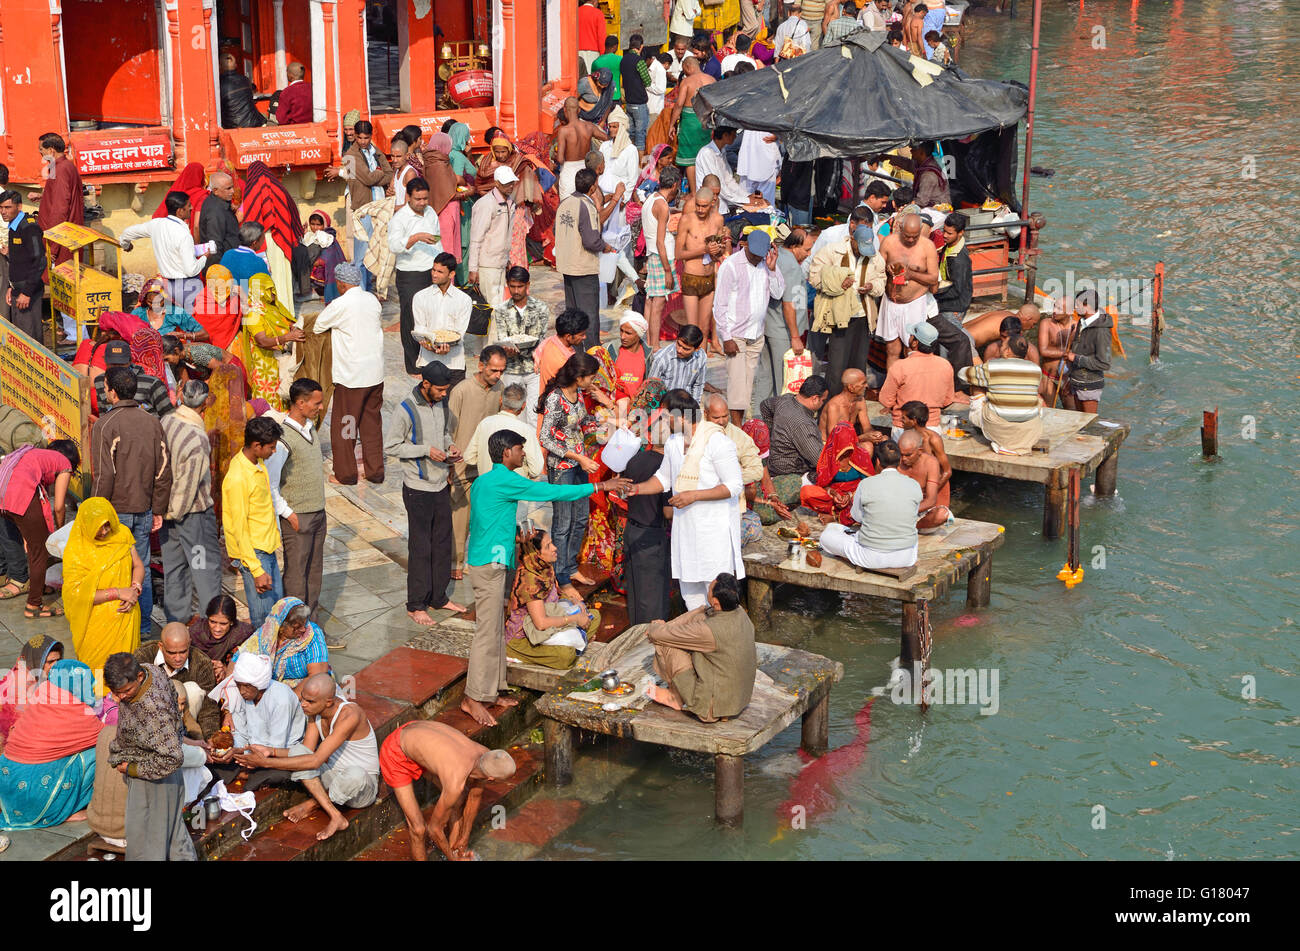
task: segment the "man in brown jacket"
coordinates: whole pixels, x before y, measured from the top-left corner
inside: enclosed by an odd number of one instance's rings
[[[92,435],[92,452],[94,477],[93,494],[108,499],[122,524],[132,531],[141,561],[148,567],[150,561],[149,544],[151,532],[159,530],[170,502],[173,474],[166,441],[160,421],[145,410],[132,398],[136,391],[136,378],[129,367],[114,367],[105,373],[110,410],[104,413],[95,424]],[[152,635],[152,586],[147,572],[140,600],[142,641]]]
[[[738,580],[731,573],[721,573],[708,585],[708,606],[695,609],[671,621],[657,620],[649,624],[646,635],[655,648],[655,671],[669,686],[648,688],[647,693],[654,701],[678,710],[685,710],[705,722],[738,716],[751,700],[757,667],[754,627],[740,604]]]
[[[182,719],[175,691],[166,675],[157,666],[140,664],[130,653],[115,653],[106,660],[103,672],[104,683],[120,704],[117,734],[110,746],[108,763],[127,778],[126,860],[194,861],[198,859],[183,816],[185,792],[181,769],[183,760]]]
[[[340,168],[326,170],[326,179],[344,178],[347,182],[349,218],[348,227],[352,242],[351,261],[363,270],[364,290],[373,290],[373,278],[364,269],[364,260],[373,228],[370,218],[357,218],[351,213],[372,201],[383,199],[387,187],[393,180],[393,170],[382,150],[373,144],[373,124],[361,119],[353,125],[353,142],[343,154]]]

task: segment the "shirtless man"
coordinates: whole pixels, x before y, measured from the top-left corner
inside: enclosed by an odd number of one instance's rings
[[[1062,302],[1053,309],[1050,320],[1041,321],[1038,326],[1038,347],[1043,375],[1039,392],[1046,406],[1055,407],[1058,394],[1058,378],[1064,375],[1062,362],[1069,348],[1075,325],[1074,316],[1069,313]]]
[[[900,227],[885,237],[880,243],[879,252],[884,258],[886,269],[885,297],[881,302],[877,332],[887,343],[887,368],[895,363],[902,353],[905,330],[911,324],[925,321],[938,311],[931,292],[937,287],[939,276],[937,250],[931,241],[922,241],[923,225],[920,215],[910,213],[902,217]]]
[[[981,354],[989,345],[1000,339],[1002,322],[1008,317],[1017,317],[1021,323],[1021,332],[1027,335],[1033,335],[1040,322],[1040,310],[1035,304],[1024,304],[1015,311],[1000,309],[988,311],[964,323],[963,328],[969,335],[974,344],[972,356],[974,364],[982,363]]]
[[[902,23],[904,42],[909,52],[922,58],[926,57],[923,33],[924,27],[924,19],[928,9],[923,2],[905,6],[904,19]]]
[[[677,88],[676,99],[670,119],[670,135],[677,153],[677,164],[683,167],[692,193],[697,187],[694,165],[696,153],[710,141],[710,133],[704,129],[693,108],[694,97],[701,87],[714,83],[714,79],[703,72],[697,59],[692,56],[682,61],[682,78]]]
[[[559,197],[561,201],[573,194],[575,174],[584,167],[587,155],[592,151],[592,140],[603,141],[609,137],[592,122],[579,118],[579,100],[575,97],[567,97],[564,103],[565,122],[556,134],[557,159],[561,164],[559,179]]]
[[[365,714],[358,705],[341,697],[330,674],[318,673],[306,679],[299,689],[300,704],[309,721],[301,744],[308,752],[282,757],[265,756],[266,748],[252,747],[250,753],[236,753],[235,760],[242,766],[256,768],[266,767],[291,771],[311,795],[311,799],[284,811],[285,818],[296,823],[322,807],[329,817],[329,824],[315,836],[320,842],[348,827],[337,806],[360,808],[374,803],[378,791],[379,765],[373,732]],[[338,753],[332,768],[329,761]]]
[[[682,292],[687,322],[700,328],[711,346],[718,346],[709,324],[714,294],[717,261],[722,259],[723,247],[716,237],[725,228],[722,217],[718,210],[714,192],[706,186],[695,193],[694,209],[683,212],[679,223],[676,242],[676,258],[683,263]]]
[[[915,431],[923,438],[925,451],[936,459],[939,465],[940,473],[939,490],[946,492],[952,475],[951,464],[944,448],[942,436],[928,427],[929,409],[922,401],[907,401],[901,408],[904,432]],[[948,497],[944,495],[945,504]]]
[[[484,782],[504,780],[515,774],[516,765],[509,753],[503,750],[492,750],[471,740],[456,729],[436,721],[414,720],[391,732],[381,747],[379,758],[383,778],[392,789],[406,819],[412,859],[425,862],[427,855],[427,841],[431,839],[450,861],[474,860],[477,856],[466,848],[481,801]],[[427,824],[412,784],[425,775],[437,783],[440,793]]]
[[[821,410],[819,424],[823,442],[827,441],[832,430],[841,422],[851,422],[859,434],[859,443],[874,443],[886,439],[886,435],[877,431],[870,421],[865,398],[867,387],[866,375],[861,369],[847,368],[841,375],[841,391],[826,402]]]
[[[993,359],[1017,356],[1039,363],[1040,357],[1038,349],[1030,341],[1028,347],[1028,356],[1012,354],[1008,349],[1009,342],[1015,337],[1023,337],[1025,332],[1023,324],[1019,316],[1012,315],[1003,319],[999,326],[999,338],[985,347],[982,357],[985,362]],[[1036,305],[1028,304],[1020,309],[1031,308],[1037,311]]]
[[[940,486],[941,476],[939,464],[935,457],[924,451],[924,439],[917,430],[904,431],[898,441],[901,460],[898,467],[899,471],[915,480],[923,491],[923,498],[918,508],[919,517],[916,526],[919,533],[931,534],[945,524],[951,514],[949,508],[950,490],[946,481]]]

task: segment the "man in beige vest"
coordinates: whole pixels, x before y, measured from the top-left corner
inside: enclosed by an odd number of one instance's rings
[[[283,584],[285,596],[298,598],[309,608],[313,621],[316,616],[322,580],[324,544],[327,531],[325,507],[323,458],[320,434],[312,422],[322,410],[323,394],[321,384],[304,377],[292,383],[289,394],[289,409],[282,426],[282,435],[273,454],[266,463],[273,504],[278,517],[284,552]],[[341,651],[346,645],[327,636],[327,647]]]
[[[584,167],[576,174],[574,192],[557,207],[555,223],[555,248],[556,268],[562,274],[566,309],[575,308],[585,313],[589,320],[586,338],[586,348],[600,344],[599,259],[600,253],[612,253],[616,250],[605,243],[602,236],[603,222],[614,209],[611,202],[603,218],[595,199],[604,199],[598,189],[596,174]]]
[[[677,710],[685,710],[706,723],[740,715],[751,700],[757,667],[754,627],[740,603],[739,584],[734,575],[722,572],[709,586],[706,606],[692,610],[670,621],[658,620],[650,623],[646,633],[655,650],[654,670],[669,686],[647,688],[646,693],[654,701]]]

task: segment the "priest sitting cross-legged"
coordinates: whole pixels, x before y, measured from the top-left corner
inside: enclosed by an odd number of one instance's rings
[[[274,752],[286,757],[290,748],[301,744],[306,728],[306,718],[297,693],[283,682],[272,679],[272,666],[268,657],[243,649],[235,658],[232,674],[216,686],[209,696],[221,701],[226,711],[226,720],[232,734],[234,750],[251,751],[269,759]],[[251,791],[268,784],[282,784],[291,780],[290,773],[273,762],[255,770],[245,783],[244,790]],[[231,762],[231,755],[214,751],[213,760],[219,764],[212,771],[228,784],[248,768]]]
[[[362,808],[374,803],[379,788],[380,770],[376,738],[365,714],[358,705],[340,695],[332,678],[327,673],[318,673],[305,680],[300,689],[300,705],[308,720],[303,740],[287,748],[236,754],[236,762],[245,767],[291,770],[293,780],[301,782],[312,798],[285,811],[284,816],[295,823],[311,814],[319,805],[329,816],[330,822],[316,837],[323,841],[349,825],[337,807]]]
[[[706,606],[694,609],[670,621],[656,620],[648,626],[647,637],[655,649],[654,666],[657,674],[668,683],[667,687],[647,686],[646,693],[654,702],[691,713],[705,723],[738,716],[751,700],[757,667],[754,627],[740,603],[739,583],[733,574],[721,573],[708,586]]]

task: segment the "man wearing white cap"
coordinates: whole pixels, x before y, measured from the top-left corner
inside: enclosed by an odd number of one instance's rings
[[[504,300],[505,270],[509,264],[511,225],[515,209],[511,196],[518,178],[509,166],[498,165],[494,173],[495,187],[476,201],[472,208],[468,262],[470,282],[479,284],[480,290],[488,304],[494,307]]]
[[[226,681],[214,688],[213,695],[226,688],[225,697],[230,698],[229,687],[232,683],[240,702],[228,704],[232,720],[232,731],[236,748],[251,748],[258,753],[269,755],[268,750],[283,750],[301,742],[306,728],[306,720],[297,694],[284,683],[273,679],[271,660],[266,656],[243,650],[236,656],[233,673]]]

